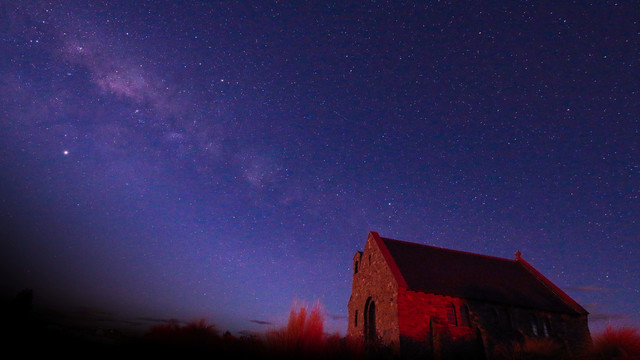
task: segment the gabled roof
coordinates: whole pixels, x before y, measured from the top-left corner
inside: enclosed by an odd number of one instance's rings
[[[506,304],[555,312],[577,314],[587,314],[586,310],[550,281],[517,254],[514,260],[476,254],[380,237],[375,231],[370,233],[378,245],[398,282],[399,286],[415,291]]]

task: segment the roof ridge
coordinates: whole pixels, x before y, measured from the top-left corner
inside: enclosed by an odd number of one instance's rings
[[[468,255],[476,257],[482,257],[495,260],[498,260],[515,263],[517,260],[501,257],[483,254],[462,250],[452,249],[439,246],[425,244],[412,242],[401,240],[394,239],[386,237],[381,237],[381,239],[386,240],[412,245],[422,246],[439,250],[446,252],[457,253]]]
[[[527,271],[533,275],[535,279],[539,282],[545,287],[559,298],[559,299],[579,313],[584,313],[588,314],[588,311],[578,303],[558,286],[556,285],[543,274],[532,265],[524,259],[519,258],[516,262]]]
[[[579,304],[522,258],[518,251],[514,259],[475,253],[385,237],[381,237],[373,230],[370,234],[378,245],[399,286],[412,290],[433,293],[438,293],[467,298],[476,298],[484,301],[505,302],[519,306],[555,312],[579,314],[587,313]],[[440,264],[433,267],[429,264]]]

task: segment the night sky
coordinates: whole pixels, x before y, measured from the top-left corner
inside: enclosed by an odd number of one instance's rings
[[[591,331],[611,325],[640,325],[640,8],[636,1],[425,1],[315,1],[1,1],[0,6],[0,265],[3,275],[0,288],[8,297],[32,287],[35,303],[103,312],[119,318],[196,320],[204,317],[222,331],[263,331],[283,324],[294,301],[324,305],[327,331],[346,332],[352,254],[362,249],[370,229],[391,238],[513,259],[515,251],[590,311]]]

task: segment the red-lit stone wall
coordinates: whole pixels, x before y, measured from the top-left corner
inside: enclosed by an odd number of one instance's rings
[[[512,352],[515,344],[522,343],[525,338],[548,338],[556,342],[568,356],[578,356],[591,345],[591,339],[586,316],[555,313],[500,304],[497,304],[399,289],[398,302],[398,322],[400,329],[400,342],[403,349],[409,348],[421,351],[436,357],[470,358],[494,357]],[[456,320],[453,325],[447,315],[448,309],[452,305],[455,309]],[[468,308],[468,318],[464,321],[461,306]]]
[[[413,352],[432,354],[438,357],[451,357],[457,355],[472,359],[474,354],[479,356],[484,353],[480,345],[477,331],[474,325],[476,322],[473,318],[473,313],[469,312],[466,321],[461,314],[460,310],[461,306],[468,306],[468,302],[459,298],[430,294],[408,290],[400,289],[398,299],[399,319],[401,346],[404,350],[409,349]],[[447,314],[451,312],[451,308],[455,309],[454,316],[451,320]]]
[[[448,326],[447,310],[449,306],[454,306],[456,311],[456,319],[458,323],[462,322],[459,313],[460,306],[467,303],[461,299],[447,296],[429,294],[401,289],[398,298],[399,320],[400,332],[402,336],[417,340],[427,340],[429,336],[430,324],[438,324],[442,326]],[[452,326],[451,335],[456,338],[460,337],[469,336],[471,331],[469,326]]]
[[[370,237],[366,242],[364,250],[355,254],[354,258],[352,291],[348,306],[349,318],[347,335],[355,339],[364,340],[364,320],[365,304],[370,296],[375,303],[376,311],[376,330],[378,338],[385,344],[395,346],[399,345],[399,337],[397,297],[397,284],[375,241]],[[356,265],[358,271],[355,273]]]

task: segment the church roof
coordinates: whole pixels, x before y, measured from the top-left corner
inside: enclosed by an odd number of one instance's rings
[[[371,232],[396,278],[399,285],[411,290],[435,294],[506,304],[555,312],[578,314],[587,314],[586,310],[550,281],[517,254],[515,260],[501,258],[442,248],[380,237],[377,233]]]

